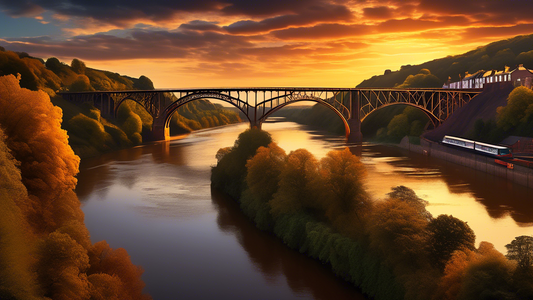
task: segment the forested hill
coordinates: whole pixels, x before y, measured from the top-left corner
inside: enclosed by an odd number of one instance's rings
[[[0,76],[20,74],[20,86],[32,90],[42,90],[53,97],[57,91],[76,91],[115,90],[145,90],[154,89],[152,81],[144,75],[139,78],[134,78],[107,71],[88,68],[85,63],[77,59],[73,59],[70,66],[53,57],[46,60],[46,63],[43,59],[33,57],[24,52],[12,52],[0,47]]]
[[[452,81],[459,81],[459,74],[464,77],[465,72],[472,74],[480,70],[503,70],[506,65],[513,68],[519,64],[523,64],[527,67],[533,67],[533,35],[524,35],[505,40],[497,41],[460,55],[453,56],[437,59],[418,65],[410,65],[402,66],[400,70],[396,71],[385,71],[384,75],[377,75],[360,83],[357,87],[393,87],[402,84],[410,75],[415,76],[423,69],[427,69],[441,81],[440,87],[450,76]]]
[[[108,71],[89,68],[83,61],[74,58],[69,66],[53,57],[46,60],[32,57],[28,53],[7,51],[0,46],[0,78],[7,78],[11,75],[17,76],[20,87],[31,90],[41,90],[47,93],[52,103],[62,109],[62,128],[68,131],[69,144],[77,155],[83,158],[93,156],[110,151],[137,145],[152,138],[151,132],[153,120],[143,107],[133,101],[127,100],[119,107],[116,119],[108,120],[101,116],[101,112],[95,107],[87,103],[80,105],[76,105],[65,100],[55,93],[62,91],[80,92],[85,91],[128,90],[153,90],[154,86],[151,80],[145,76],[141,76],[137,79]],[[172,135],[185,133],[204,128],[240,122],[241,118],[237,112],[225,109],[221,106],[202,99],[183,105],[172,117],[170,124],[170,131]],[[163,97],[166,105],[178,99],[170,93],[165,93]]]

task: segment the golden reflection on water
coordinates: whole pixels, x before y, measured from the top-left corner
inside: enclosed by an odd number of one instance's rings
[[[476,234],[476,242],[487,241],[492,242],[501,253],[506,253],[505,245],[511,242],[516,236],[525,235],[533,235],[533,203],[530,203],[532,191],[519,186],[503,184],[501,179],[452,164],[437,164],[427,158],[403,152],[394,154],[389,150],[385,150],[386,153],[379,153],[384,147],[374,147],[379,148],[378,152],[366,152],[362,159],[367,167],[368,173],[366,184],[368,192],[377,200],[386,198],[386,194],[390,192],[390,188],[399,185],[404,185],[414,190],[418,196],[430,202],[426,209],[435,217],[441,214],[451,215],[467,222]],[[389,156],[398,154],[402,156]]]
[[[184,138],[166,142],[162,142],[108,154],[84,162],[79,177],[81,184],[76,188],[81,201],[91,198],[120,202],[148,216],[156,218],[191,218],[213,212],[212,202],[205,194],[209,187],[210,167],[216,163],[215,155],[219,148],[232,146],[239,133],[248,128],[247,123],[198,132]],[[427,208],[435,217],[441,214],[448,214],[467,222],[477,235],[477,242],[488,241],[494,244],[499,251],[506,253],[505,245],[520,235],[533,235],[533,191],[472,170],[392,148],[364,145],[362,152],[361,160],[367,168],[366,188],[375,200],[384,199],[393,186],[403,185],[412,189],[422,198],[430,202]],[[314,133],[294,123],[264,123],[263,129],[271,133],[273,138],[287,153],[300,148],[306,148],[319,159],[325,156],[332,149],[345,147],[343,136],[327,136],[322,132]]]

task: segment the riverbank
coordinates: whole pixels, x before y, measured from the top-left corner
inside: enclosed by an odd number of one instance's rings
[[[404,137],[401,142],[396,146],[410,151],[456,164],[474,169],[478,171],[503,178],[511,182],[525,186],[529,188],[533,188],[533,169],[521,166],[515,164],[510,168],[497,164],[493,158],[442,145],[438,143],[425,139],[420,139],[420,145],[410,143],[408,138]]]

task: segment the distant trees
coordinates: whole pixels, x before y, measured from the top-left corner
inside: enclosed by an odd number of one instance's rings
[[[402,84],[395,87],[399,88],[438,88],[442,87],[443,83],[439,78],[432,74],[429,70],[424,68],[420,70],[418,74],[414,75],[410,75],[406,78]]]
[[[390,121],[385,128],[377,129],[376,137],[380,140],[387,141],[398,142],[405,136],[420,136],[423,132],[424,128],[429,121],[429,118],[420,109],[410,106],[406,106],[401,113],[394,116]]]
[[[86,67],[85,63],[80,60],[75,58],[75,59],[72,60],[71,65],[71,69],[76,73],[82,75],[80,74],[85,74]]]
[[[513,89],[507,99],[507,106],[502,106],[497,108],[497,112],[496,119],[485,120],[479,119],[475,121],[473,129],[468,133],[468,137],[474,138],[478,140],[490,143],[497,143],[507,136],[513,135],[533,137],[533,91],[524,86],[520,86]]]

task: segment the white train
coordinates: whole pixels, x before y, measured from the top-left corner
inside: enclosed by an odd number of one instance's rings
[[[505,157],[512,158],[511,149],[505,146],[493,145],[479,142],[461,138],[445,135],[442,141],[443,144],[447,144],[471,150],[478,153],[492,156],[497,157]]]

